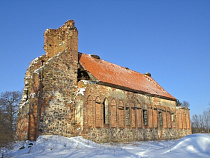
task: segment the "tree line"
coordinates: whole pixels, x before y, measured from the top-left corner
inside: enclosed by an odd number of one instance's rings
[[[15,140],[16,126],[16,118],[19,107],[19,103],[21,99],[22,95],[22,92],[18,91],[5,91],[7,92],[2,92],[0,95],[0,147],[4,147],[8,145],[9,143],[14,141]]]
[[[199,114],[194,114],[191,119],[192,134],[193,133],[210,133],[210,108],[209,108],[205,110],[204,110],[202,114],[198,115]],[[210,106],[210,103],[209,104]]]

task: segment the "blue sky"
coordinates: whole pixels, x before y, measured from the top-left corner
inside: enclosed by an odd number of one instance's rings
[[[73,19],[79,31],[79,51],[88,54],[96,54],[105,60],[131,69],[141,73],[150,72],[155,80],[166,90],[175,97],[181,101],[185,100],[190,103],[191,115],[196,113],[201,114],[203,110],[209,107],[210,97],[210,1],[208,0],[111,0],[102,1],[98,0],[39,0],[33,1],[25,0],[0,0],[0,46],[1,60],[0,65],[1,69],[0,86],[0,92],[18,90],[22,90],[24,86],[24,78],[26,70],[32,60],[37,57],[45,53],[43,49],[44,41],[43,33],[48,28],[57,28],[63,25],[68,19]]]

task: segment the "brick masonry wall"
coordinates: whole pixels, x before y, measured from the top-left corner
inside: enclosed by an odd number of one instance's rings
[[[62,26],[55,30],[56,29],[47,29],[44,34],[44,49],[46,53],[46,56],[50,58],[56,55],[60,52],[62,52],[67,49],[70,51],[74,51],[78,52],[78,33],[77,29],[73,20],[69,20]]]
[[[187,109],[176,108],[176,102],[169,100],[136,93],[126,91],[118,89],[92,83],[88,83],[82,84],[82,81],[79,82],[80,87],[85,88],[84,97],[84,104],[83,121],[82,136],[88,139],[98,142],[103,142],[114,141],[112,142],[147,140],[173,139],[182,137],[191,134],[191,130],[189,118],[189,110]],[[105,111],[104,106],[105,108],[104,100],[108,100],[109,109],[108,120],[108,124],[105,124]],[[143,115],[143,110],[146,110],[147,114],[147,125],[144,124]],[[129,109],[129,119],[128,124],[126,124],[126,109]],[[159,114],[160,112],[162,115],[162,125],[160,125]],[[184,120],[177,117],[177,115],[186,116]],[[183,126],[179,126],[180,122],[183,122]]]

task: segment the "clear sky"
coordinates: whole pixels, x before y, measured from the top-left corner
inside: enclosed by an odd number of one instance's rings
[[[26,70],[33,59],[45,53],[43,49],[44,41],[43,33],[48,28],[57,28],[63,25],[66,21],[70,19],[74,20],[79,32],[79,51],[88,54],[96,54],[105,60],[131,69],[141,73],[150,72],[155,80],[166,90],[175,97],[181,101],[185,100],[190,103],[191,114],[201,114],[203,110],[209,107],[210,97],[210,0],[108,0],[36,0],[32,1],[28,0],[0,0],[0,51],[1,55],[0,64],[0,92],[18,90],[24,89],[24,78]]]

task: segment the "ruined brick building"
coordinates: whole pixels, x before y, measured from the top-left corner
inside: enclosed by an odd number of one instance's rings
[[[23,139],[35,140],[40,135],[46,134],[61,135],[69,137],[81,135],[85,138],[98,142],[119,141],[129,141],[148,140],[169,139],[178,138],[186,135],[191,134],[191,130],[189,109],[176,107],[176,99],[162,88],[151,76],[149,73],[143,74],[137,72],[103,60],[98,55],[89,55],[78,52],[78,32],[73,20],[69,20],[61,27],[57,29],[47,29],[44,34],[44,49],[47,55],[43,55],[33,60],[26,71],[24,92],[20,104],[17,122],[17,135],[19,139]]]

